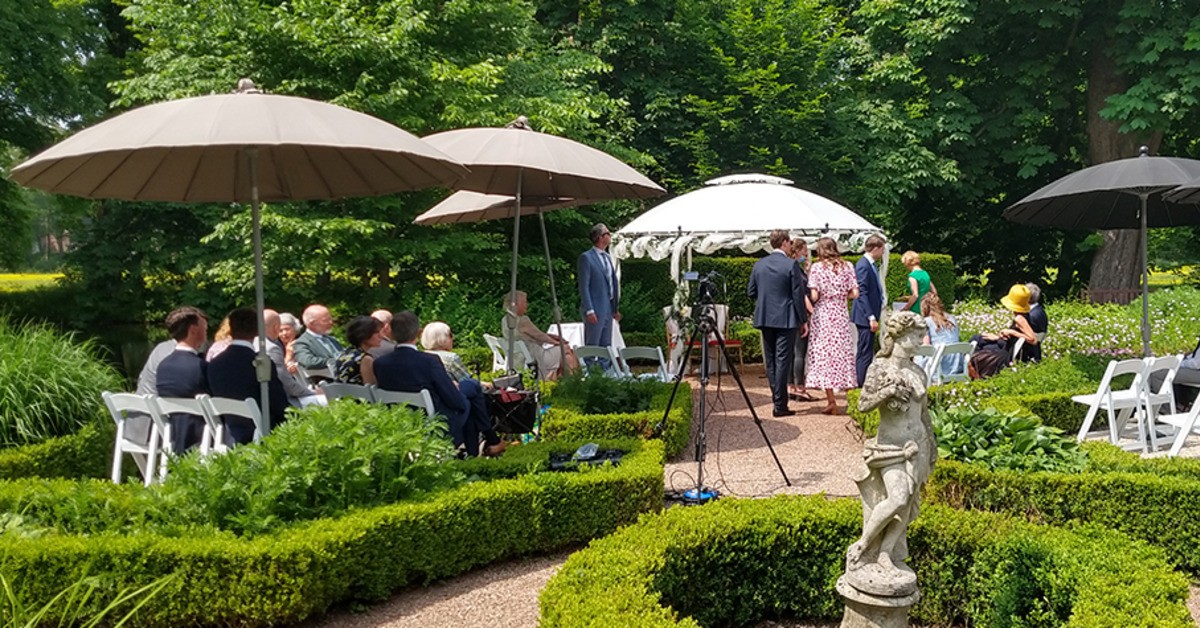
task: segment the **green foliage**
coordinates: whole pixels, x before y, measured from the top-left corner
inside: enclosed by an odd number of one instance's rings
[[[75,336],[62,334],[46,326],[29,323],[15,323],[4,318],[0,318],[0,412],[0,447],[10,447],[40,442],[49,438],[73,433],[88,423],[104,420],[105,411],[100,396],[102,391],[120,389],[121,380],[114,370],[99,360],[95,343],[89,340],[78,342]]]
[[[857,501],[788,496],[765,500],[723,500],[702,509],[674,509],[649,517],[572,555],[540,595],[541,623],[547,626],[603,625],[650,626],[748,625],[765,618],[794,617],[816,621],[837,619],[843,605],[833,586],[844,569],[845,545],[858,533],[861,509]],[[923,624],[1001,626],[1191,626],[1186,606],[1187,582],[1166,565],[1161,552],[1130,541],[1118,533],[1091,528],[1074,531],[1032,525],[1009,517],[928,507],[910,530],[911,561],[922,587],[922,598],[913,611],[913,619]]]
[[[162,508],[166,518],[189,524],[208,525],[240,534],[262,534],[289,522],[332,516],[353,508],[390,503],[447,489],[460,481],[460,476],[445,462],[454,456],[448,441],[426,419],[423,412],[412,409],[343,401],[297,413],[260,443],[235,447],[226,454],[202,459],[195,453],[174,463],[160,490]]]
[[[542,418],[541,435],[548,440],[571,441],[601,438],[623,438],[662,439],[667,457],[674,457],[686,447],[691,433],[692,406],[691,383],[682,382],[668,412],[667,408],[673,384],[650,382],[647,388],[653,392],[646,410],[634,412],[620,410],[607,414],[587,414],[579,409],[582,402],[579,398],[560,397],[562,385],[561,381],[552,390],[548,398],[551,408]],[[627,390],[641,390],[642,383]],[[580,394],[587,395],[586,385]],[[606,389],[610,384],[600,384]]]
[[[1066,472],[1081,471],[1086,464],[1086,457],[1074,440],[1063,438],[1062,430],[1045,426],[1036,418],[1014,412],[1003,413],[991,407],[983,410],[951,409],[933,412],[934,433],[937,441],[939,458],[978,464],[992,470],[1002,469],[1018,471],[1053,471]]]
[[[550,400],[552,404],[572,409],[587,414],[633,413],[648,410],[653,396],[664,386],[660,382],[630,378],[618,378],[606,377],[597,372],[589,376],[577,373],[560,379],[555,387]]]
[[[31,607],[22,600],[7,576],[0,572],[0,625],[6,628],[35,628],[49,622],[49,618],[58,618],[61,625],[79,626],[83,628],[94,628],[98,626],[111,626],[118,628],[136,620],[138,612],[151,598],[160,593],[170,578],[165,578],[139,588],[119,591],[108,601],[109,592],[101,578],[84,577],[67,586],[56,596],[40,608]],[[96,607],[107,602],[107,605],[97,611]]]
[[[76,479],[83,478],[104,478],[109,476],[115,431],[114,422],[102,420],[84,425],[72,434],[50,438],[34,444],[0,450],[0,479],[31,477]]]
[[[377,601],[404,587],[452,576],[498,560],[581,544],[636,521],[641,513],[662,509],[662,445],[655,441],[600,441],[599,445],[629,450],[619,466],[594,469],[586,473],[531,473],[551,452],[572,452],[582,441],[519,445],[499,459],[472,461],[461,468],[482,477],[510,478],[471,483],[420,500],[353,510],[336,517],[300,523],[257,538],[240,538],[206,529],[193,529],[176,536],[147,531],[128,535],[80,535],[50,534],[30,539],[0,534],[0,554],[17,595],[29,605],[43,605],[68,583],[86,575],[101,578],[111,590],[144,586],[170,573],[175,575],[161,593],[148,601],[138,616],[138,626],[221,625],[263,626],[295,624],[340,602]],[[5,511],[39,491],[52,490],[42,502],[60,502],[67,492],[91,494],[94,503],[118,502],[144,490],[139,487],[92,483],[26,481],[0,483],[0,503]]]

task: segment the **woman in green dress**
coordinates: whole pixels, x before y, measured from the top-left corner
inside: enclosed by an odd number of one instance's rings
[[[937,294],[936,288],[932,282],[929,273],[920,267],[920,255],[914,251],[908,250],[902,256],[901,261],[909,269],[908,280],[910,292],[907,298],[903,309],[915,312],[919,314],[921,301],[927,293]]]

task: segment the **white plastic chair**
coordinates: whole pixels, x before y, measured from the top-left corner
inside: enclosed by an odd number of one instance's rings
[[[366,385],[352,384],[340,382],[326,382],[321,385],[321,389],[324,393],[327,400],[331,402],[336,399],[345,398],[350,398],[359,399],[368,402],[375,402],[372,387]]]
[[[1145,401],[1148,412],[1148,421],[1151,451],[1158,451],[1156,423],[1161,409],[1164,405],[1168,408],[1166,414],[1175,414],[1175,399],[1173,381],[1182,361],[1182,355],[1169,355],[1165,356],[1144,358],[1148,366],[1144,374],[1145,384]],[[1151,389],[1153,374],[1165,371],[1163,380],[1157,390]]]
[[[147,486],[152,483],[164,452],[163,449],[170,450],[169,429],[156,404],[152,401],[151,396],[132,393],[115,393],[106,391],[101,394],[104,402],[116,424],[116,431],[111,478],[114,483],[120,484],[122,475],[123,454],[127,453],[131,454],[143,477],[143,483]],[[151,423],[148,442],[143,444],[126,438],[127,421],[131,412],[149,417]]]
[[[225,442],[224,416],[233,416],[248,419],[254,424],[255,428],[252,440],[256,443],[270,433],[271,429],[269,423],[263,416],[256,400],[251,397],[241,400],[218,397],[206,397],[203,401],[209,414],[222,425],[221,440],[217,441],[221,446],[228,446]]]
[[[217,444],[223,443],[224,425],[218,418],[214,419],[207,411],[203,401],[208,395],[201,394],[191,398],[167,397],[154,397],[162,417],[166,418],[173,414],[188,414],[204,420],[204,427],[199,448],[202,456],[207,456]],[[162,468],[161,473],[165,477],[166,470]]]
[[[384,390],[376,386],[371,386],[371,391],[376,403],[389,404],[401,404],[424,410],[429,418],[435,417],[436,413],[432,397],[428,390],[423,389],[416,393]]]
[[[664,382],[672,381],[673,376],[667,369],[666,362],[661,347],[625,347],[619,350],[620,359],[626,377],[638,377],[632,371],[629,360],[649,360],[656,361],[657,371],[652,374],[648,373],[640,376],[644,378],[652,378]]]
[[[1013,347],[1011,354],[1011,358],[1014,362],[1018,360],[1021,351],[1026,342],[1024,337],[1019,337]],[[1047,332],[1039,332],[1034,334],[1038,341],[1039,347],[1046,337]]]
[[[1110,443],[1118,444],[1120,430],[1131,415],[1137,420],[1138,436],[1144,452],[1147,448],[1145,425],[1143,420],[1145,408],[1144,376],[1147,364],[1141,359],[1109,361],[1096,393],[1072,396],[1073,401],[1087,405],[1088,410],[1077,436],[1077,441],[1082,441],[1089,435],[1089,431],[1098,412],[1102,409],[1107,413]],[[1129,388],[1121,390],[1113,390],[1111,386],[1112,380],[1117,377],[1131,374],[1135,376]]]
[[[583,376],[587,377],[592,368],[596,363],[585,363],[585,359],[608,360],[608,365],[603,371],[606,376],[613,377],[620,377],[623,375],[616,352],[611,346],[607,347],[589,346],[582,346],[575,349],[576,354],[579,359]]]
[[[1200,415],[1200,399],[1186,412],[1166,414],[1156,416],[1156,422],[1169,425],[1176,430],[1171,448],[1168,453],[1169,458],[1178,456],[1188,437],[1193,434],[1200,434],[1200,425],[1197,425],[1197,420]]]
[[[918,364],[925,374],[926,382],[927,386],[935,381],[935,373],[940,370],[940,361],[944,345],[940,344],[932,344],[928,345],[922,344],[917,349],[917,356],[922,359]]]
[[[492,352],[493,358],[492,371],[502,371],[507,369],[507,340],[487,334],[483,334],[485,341]],[[524,341],[516,340],[514,343],[514,350],[519,358],[524,361],[513,365],[519,367],[523,365],[526,367],[536,363]]]
[[[935,367],[932,372],[934,383],[940,384],[949,381],[969,381],[968,364],[975,349],[976,341],[964,342],[940,344],[940,353],[934,361]],[[952,355],[963,355],[960,372],[947,374],[942,372],[941,365],[943,359]]]
[[[297,364],[297,374],[303,379],[302,383],[309,385],[313,384],[315,378],[322,378],[325,380],[333,380],[335,379],[333,366],[329,366],[316,368],[308,368],[301,365]]]

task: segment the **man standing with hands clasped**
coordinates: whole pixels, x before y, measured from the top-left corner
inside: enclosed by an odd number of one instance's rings
[[[773,417],[790,416],[795,413],[788,408],[787,383],[793,360],[796,331],[799,327],[803,335],[807,323],[807,313],[804,300],[807,289],[807,279],[797,261],[791,258],[791,236],[786,230],[774,230],[768,238],[774,251],[756,262],[751,273],[747,292],[750,298],[755,300],[753,326],[761,330],[767,375],[772,393]]]
[[[865,379],[867,370],[874,359],[874,337],[879,328],[879,321],[882,313],[883,297],[882,280],[875,264],[883,257],[886,242],[880,235],[872,235],[865,241],[865,253],[855,266],[859,297],[852,303],[852,320],[858,332],[856,359],[857,384],[861,387]]]
[[[584,326],[585,346],[609,347],[612,343],[613,321],[619,321],[621,317],[619,310],[619,283],[612,260],[607,250],[611,240],[611,232],[602,222],[591,227],[589,235],[594,247],[579,255],[577,274]]]

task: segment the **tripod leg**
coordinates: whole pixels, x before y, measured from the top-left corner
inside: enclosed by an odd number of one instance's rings
[[[692,347],[697,336],[698,329],[694,329],[685,347],[678,370],[675,376],[675,381],[662,419],[656,427],[656,432],[660,432],[667,424],[669,414],[681,383],[690,358]]]
[[[718,330],[713,329],[713,332],[729,370],[738,387],[749,410],[787,486],[792,485],[769,439],[762,422],[758,415],[736,368],[730,359],[724,339]]]

